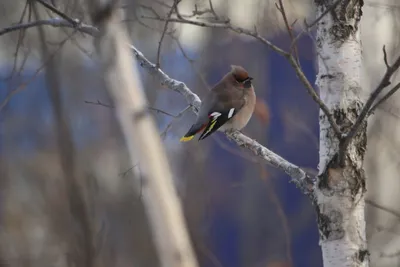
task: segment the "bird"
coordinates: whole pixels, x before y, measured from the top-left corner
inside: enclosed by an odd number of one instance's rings
[[[203,140],[218,130],[225,131],[241,130],[247,125],[254,111],[256,100],[256,96],[252,82],[253,78],[249,76],[248,72],[241,66],[231,65],[231,69],[209,92],[206,96],[201,105],[195,122],[184,136],[180,140],[180,142],[186,142],[192,140],[196,134],[202,132],[198,140]]]

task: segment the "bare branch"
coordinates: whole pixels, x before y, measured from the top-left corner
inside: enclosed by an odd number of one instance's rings
[[[250,36],[258,40],[267,46],[274,51],[283,56],[287,59],[294,69],[298,77],[303,84],[314,101],[318,104],[320,108],[326,116],[332,127],[336,135],[340,140],[341,136],[341,132],[327,106],[323,102],[320,98],[311,84],[306,77],[300,66],[293,55],[285,51],[264,38],[256,31],[252,31],[239,27],[234,26],[227,22],[222,22],[214,23],[206,22],[175,18],[149,17],[141,17],[144,18],[162,21],[167,21],[195,25],[200,27],[217,28],[228,29],[239,34]]]
[[[163,40],[165,36],[166,32],[168,28],[168,26],[169,20],[165,21],[164,30],[163,28],[162,34],[160,39],[158,48],[157,53],[157,59],[156,64],[157,68],[160,68],[160,57],[162,45]],[[174,0],[174,2],[167,16],[169,18],[170,18],[175,9],[180,2],[182,0]]]
[[[376,109],[388,99],[395,93],[399,90],[400,86],[400,83],[398,83],[388,92],[372,106],[368,114],[368,116],[373,113]]]
[[[147,107],[148,109],[156,112],[157,113],[163,114],[167,116],[173,117],[174,118],[178,118],[180,116],[180,112],[178,115],[174,115],[172,114],[157,108],[149,107]],[[100,106],[110,108],[116,108],[112,105],[108,104],[102,102],[98,100],[96,102],[90,101],[84,101],[85,103]]]
[[[73,19],[64,13],[60,11],[55,7],[51,4],[47,3],[46,1],[40,0],[34,0],[37,2],[44,6],[44,7],[48,9],[54,13],[67,21],[75,27],[76,27],[79,25],[79,21]]]
[[[313,179],[304,170],[282,158],[257,142],[239,132],[229,133],[229,137],[233,140],[240,146],[247,148],[270,165],[274,166],[288,174],[303,191],[307,194],[311,194],[313,183]],[[132,50],[135,57],[141,67],[148,71],[149,74],[155,76],[160,82],[160,84],[182,95],[195,113],[197,113],[201,104],[200,98],[189,89],[183,82],[170,78],[163,70],[158,68],[151,62],[138,50],[134,46],[127,43]],[[262,37],[256,32],[252,32],[246,29],[234,27],[229,24],[218,24],[194,22],[197,25],[205,27],[226,28],[238,33],[252,36],[266,45],[278,53],[285,56],[289,54]],[[329,115],[329,110],[319,98],[312,86],[298,65],[293,57],[289,57],[291,65],[296,67],[296,73],[302,82],[306,87],[313,98],[320,106],[329,119],[334,123],[332,115]],[[75,28],[80,31],[93,36],[97,36],[99,32],[97,28],[86,24],[81,23],[76,27],[67,21],[59,18],[55,18],[47,21],[44,25],[59,27],[66,27]],[[180,22],[180,19],[170,19],[174,21]],[[334,129],[339,127],[335,126]]]
[[[275,3],[276,7],[281,14],[284,21],[287,32],[290,38],[292,44],[290,48],[290,54],[293,50],[294,51],[295,57],[298,65],[300,66],[300,60],[298,52],[297,45],[294,39],[295,39],[293,32],[292,26],[290,25],[289,24],[286,12],[283,4],[283,0],[278,0],[278,3]]]
[[[174,118],[167,126],[162,132],[160,135],[163,140],[166,136],[168,132],[172,127],[173,123],[178,119],[182,117],[186,111],[188,111],[190,109],[190,105],[188,106],[178,113]]]
[[[260,144],[256,141],[244,135],[238,131],[234,131],[232,132],[226,132],[228,138],[235,141],[238,145],[251,151],[257,156],[271,165],[283,171],[292,178],[292,181],[301,189],[303,193],[308,194],[312,193],[314,183],[314,179],[309,176],[306,172],[299,167],[289,162]]]
[[[400,219],[400,214],[399,212],[389,208],[383,206],[379,204],[374,202],[374,201],[366,199],[365,202],[373,207],[377,208],[378,209],[382,210],[396,217],[398,218],[396,219]]]
[[[7,104],[8,104],[12,97],[18,93],[26,88],[29,84],[30,83],[36,79],[37,77],[43,70],[50,61],[53,60],[54,56],[56,55],[66,42],[66,41],[70,39],[71,36],[69,36],[62,41],[61,41],[58,48],[53,52],[46,57],[48,58],[43,58],[43,64],[39,67],[38,67],[34,73],[27,81],[20,84],[14,89],[9,92],[0,104],[0,113],[4,108]]]
[[[64,19],[60,18],[52,18],[50,19],[46,19],[38,20],[31,22],[13,25],[14,26],[7,27],[0,30],[0,36],[11,32],[30,28],[34,27],[48,25],[46,26],[59,27],[64,27],[73,28],[79,30],[79,31],[87,34],[94,35],[98,30],[94,27],[90,25],[85,24],[81,24],[77,19],[75,22],[79,24],[72,24],[68,21]]]
[[[384,61],[386,68],[390,68],[387,58],[386,46],[384,45],[382,50],[383,50],[384,57]]]
[[[233,26],[228,22],[230,21],[210,23],[212,22],[198,21],[192,20],[181,18],[182,19],[176,18],[153,17],[142,16],[142,18],[147,19],[173,22],[178,23],[189,24],[201,27],[214,28],[228,29],[239,34],[251,36],[260,41],[271,49],[279,54],[284,56],[288,54],[287,52],[272,43],[264,38],[257,32],[253,32],[247,29],[239,27]]]
[[[339,158],[339,162],[343,163],[344,158],[347,150],[347,148],[353,138],[358,132],[361,126],[371,112],[371,108],[379,95],[385,88],[391,84],[390,80],[394,73],[399,69],[400,65],[400,56],[396,59],[393,65],[391,67],[387,62],[387,56],[385,46],[383,46],[384,61],[386,66],[387,66],[386,71],[381,81],[377,87],[370,96],[360,113],[356,121],[345,138],[341,141],[340,148]],[[397,85],[390,91],[392,92],[388,97],[398,90]],[[385,98],[382,102],[386,100]]]

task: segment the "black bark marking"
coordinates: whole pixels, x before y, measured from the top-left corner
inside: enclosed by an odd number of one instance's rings
[[[368,250],[364,249],[365,250],[360,249],[356,254],[356,257],[359,262],[362,263],[365,261],[368,261],[369,259],[370,254]]]
[[[321,75],[320,78],[323,79],[328,78],[326,79],[331,79],[335,78],[335,76],[330,74],[323,74],[325,75]]]
[[[333,20],[334,24],[330,29],[330,34],[332,35],[334,42],[338,42],[340,44],[348,40],[353,34],[357,32],[362,14],[362,8],[364,4],[364,0],[342,0],[336,7],[329,12]],[[335,1],[314,0],[315,4],[323,10],[325,10],[331,6]]]
[[[342,229],[343,221],[343,217],[341,213],[337,211],[333,210],[326,213],[322,213],[320,210],[319,206],[317,204],[316,208],[317,214],[317,222],[321,240],[335,240],[343,238],[345,232],[343,228]]]

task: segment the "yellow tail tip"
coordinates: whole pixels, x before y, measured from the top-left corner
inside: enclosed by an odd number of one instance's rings
[[[187,137],[183,136],[180,140],[180,142],[185,142],[189,141],[193,139],[194,135],[190,136]]]

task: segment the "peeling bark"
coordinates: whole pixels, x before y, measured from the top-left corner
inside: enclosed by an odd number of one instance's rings
[[[363,123],[359,132],[351,141],[343,158],[339,159],[339,152],[342,147],[342,141],[337,138],[325,115],[320,111],[320,157],[318,182],[315,189],[315,200],[320,236],[320,243],[323,255],[324,267],[343,266],[369,266],[369,255],[366,242],[364,208],[366,187],[363,163],[367,143],[366,130],[366,123]],[[316,83],[320,90],[321,98],[334,116],[336,122],[343,134],[347,134],[359,115],[365,102],[361,93],[362,49],[361,45],[359,23],[361,19],[363,0],[343,0],[318,23],[317,34],[317,46],[319,70]],[[315,4],[317,8],[317,17],[336,1],[330,0],[323,1],[315,0]]]

